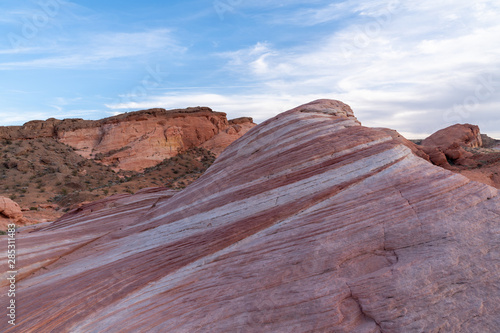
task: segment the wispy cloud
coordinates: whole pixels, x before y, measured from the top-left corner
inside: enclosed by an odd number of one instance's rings
[[[251,48],[231,53],[227,66],[234,71],[260,82],[268,88],[294,96],[315,93],[333,94],[353,104],[359,117],[370,125],[392,126],[412,135],[423,135],[456,121],[482,123],[486,130],[492,130],[488,118],[492,116],[493,107],[500,99],[500,44],[492,42],[500,35],[500,23],[492,18],[500,12],[498,6],[491,1],[483,1],[471,8],[470,3],[465,1],[450,1],[438,4],[433,1],[423,1],[392,8],[393,12],[385,11],[381,1],[369,1],[355,7],[351,1],[324,7],[325,18],[337,6],[349,6],[352,10],[367,15],[366,20],[349,25],[321,40],[314,47],[310,44],[287,49],[278,49],[269,44],[258,44]],[[485,75],[493,75],[494,92],[487,99],[479,100],[475,112],[457,112],[457,117],[444,116],[462,104],[468,93],[473,95]],[[385,15],[379,22],[376,15]],[[428,122],[419,121],[424,117]]]
[[[43,50],[50,54],[44,54],[40,48],[39,53],[29,60],[14,62],[8,62],[0,63],[0,70],[28,69],[33,68],[70,68],[81,67],[90,64],[96,64],[101,65],[112,60],[128,58],[160,53],[165,55],[170,54],[183,53],[186,49],[173,36],[171,31],[166,29],[159,29],[143,32],[130,32],[104,33],[93,36],[89,35],[84,37],[78,46],[71,43],[67,43]]]
[[[32,47],[28,47],[24,48],[14,48],[0,49],[0,55],[4,55],[23,54],[28,54],[32,53],[33,54],[41,51],[43,49]]]
[[[208,106],[217,111],[226,112],[230,118],[246,116],[253,116],[255,121],[259,122],[263,121],[272,116],[296,106],[326,96],[317,94],[295,96],[286,94],[263,94],[259,93],[253,94],[234,94],[230,95],[226,94],[195,92],[187,94],[184,93],[180,94],[175,92],[156,96],[152,96],[141,101],[112,104],[105,105],[114,112],[137,110],[158,107],[169,109],[174,108],[183,108],[189,106]]]
[[[47,113],[43,111],[28,110],[24,110],[24,112],[20,113],[14,109],[2,109],[0,112],[0,126],[6,126],[14,124],[22,124],[28,121],[26,119],[34,120],[38,119],[43,120],[47,118]]]
[[[359,4],[356,4],[350,1],[345,1],[347,2],[333,3],[323,6],[325,5],[317,6],[319,5],[310,4],[308,8],[303,8],[293,9],[285,14],[278,17],[273,17],[269,18],[272,24],[283,25],[311,26],[333,21],[337,21],[343,18],[349,17],[359,11]]]

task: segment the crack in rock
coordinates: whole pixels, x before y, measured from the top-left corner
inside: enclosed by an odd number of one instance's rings
[[[380,324],[375,318],[366,313],[361,302],[357,296],[353,293],[352,289],[346,281],[346,284],[349,290],[350,294],[350,298],[352,298],[358,305],[360,311],[363,316],[367,319],[373,321],[373,322],[379,330],[380,333],[384,333]]]

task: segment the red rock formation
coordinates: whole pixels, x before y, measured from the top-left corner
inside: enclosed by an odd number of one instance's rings
[[[443,129],[438,131],[427,138],[422,142],[422,146],[435,146],[442,147],[446,148],[452,145],[457,144],[468,147],[473,148],[482,147],[482,140],[479,128],[478,126],[469,124],[456,124]]]
[[[422,142],[421,149],[428,155],[430,160],[434,164],[455,172],[462,174],[472,180],[482,182],[488,185],[500,188],[500,152],[494,149],[497,141],[481,134],[478,126],[467,124],[463,125],[457,124],[441,130],[433,134]],[[487,142],[488,148],[483,148],[483,137]]]
[[[16,328],[11,328],[4,319],[0,324],[4,332],[427,332],[495,332],[500,325],[500,300],[498,233],[500,198],[496,189],[433,165],[414,154],[411,147],[384,130],[361,127],[346,104],[335,101],[321,100],[283,113],[254,128],[223,152],[209,170],[191,186],[171,197],[162,191],[123,197],[120,205],[102,204],[99,209],[72,213],[47,227],[18,236],[19,260]],[[7,301],[6,294],[1,294],[1,305]]]
[[[6,230],[8,224],[13,223],[17,226],[26,224],[26,220],[23,215],[21,207],[17,203],[10,199],[0,196],[0,229]]]
[[[180,152],[205,144],[213,150],[217,155],[235,140],[242,136],[249,129],[255,125],[250,118],[243,118],[234,123],[228,122],[225,113],[215,112],[206,107],[191,108],[174,110],[154,109],[132,112],[96,121],[88,121],[80,119],[68,119],[62,120],[50,119],[46,121],[34,121],[27,123],[23,126],[6,127],[0,128],[0,139],[27,139],[39,137],[55,137],[61,142],[69,145],[76,149],[81,156],[100,160],[103,164],[110,165],[117,169],[139,171],[157,164],[167,158],[175,156]]]
[[[229,127],[203,143],[201,146],[202,147],[211,151],[218,157],[230,144],[238,139],[255,126],[252,118],[246,117],[234,119],[229,121]]]
[[[457,124],[438,131],[422,141],[422,148],[430,157],[432,162],[437,165],[447,167],[449,161],[460,164],[463,160],[473,156],[463,148],[465,147],[474,148],[482,147],[482,140],[479,127],[475,125],[465,124]]]

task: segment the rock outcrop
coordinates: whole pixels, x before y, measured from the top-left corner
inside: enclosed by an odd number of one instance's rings
[[[456,124],[443,129],[438,131],[433,134],[424,140],[423,139],[422,146],[436,146],[446,148],[453,145],[457,144],[463,147],[477,148],[482,146],[482,139],[479,127],[475,125],[467,124]]]
[[[225,150],[201,178],[180,193],[150,192],[119,198],[80,212],[75,212],[48,226],[18,236],[18,270],[16,327],[10,327],[5,320],[0,322],[1,331],[8,332],[385,332],[495,332],[500,326],[500,246],[498,240],[498,226],[500,222],[500,198],[496,189],[433,165],[416,155],[406,143],[389,131],[362,127],[348,106],[338,101],[320,100],[283,113],[255,127]],[[6,304],[7,295],[1,294],[1,304]]]
[[[8,224],[13,223],[17,226],[26,224],[26,220],[23,215],[21,207],[17,203],[10,199],[5,197],[0,196],[0,229],[5,230]]]
[[[246,117],[234,119],[229,121],[229,125],[228,128],[220,132],[216,135],[210,139],[205,142],[200,146],[211,151],[218,157],[230,144],[238,139],[256,125],[253,122],[252,118]]]
[[[246,121],[228,122],[225,113],[213,111],[205,106],[185,109],[167,110],[160,108],[127,113],[95,121],[79,119],[71,119],[59,120],[51,118],[46,121],[31,121],[22,126],[0,127],[0,139],[12,140],[19,139],[31,139],[43,137],[55,138],[59,141],[72,147],[83,157],[95,159],[106,165],[111,166],[116,170],[142,171],[146,168],[154,166],[166,159],[195,147],[200,147],[205,143],[213,149],[215,154],[220,154],[230,143],[244,134],[247,130],[255,125],[249,117]]]
[[[450,162],[454,164],[456,163],[460,164],[463,160],[473,156],[463,148],[477,148],[482,146],[482,138],[480,132],[479,127],[475,125],[465,124],[457,124],[438,131],[421,142],[423,150],[427,153],[434,164],[441,166],[446,166]]]
[[[496,149],[497,144],[497,140],[481,134],[478,126],[467,124],[457,124],[438,131],[422,141],[420,149],[429,156],[430,161],[434,164],[455,172],[459,173],[473,180],[482,182],[488,185],[500,188],[500,151]]]

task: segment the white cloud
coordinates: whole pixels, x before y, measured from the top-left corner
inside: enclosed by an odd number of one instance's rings
[[[131,111],[159,107],[168,109],[181,108],[192,106],[208,106],[214,110],[227,113],[229,118],[234,118],[246,116],[252,116],[256,122],[261,122],[277,114],[297,106],[326,96],[322,95],[305,95],[295,96],[283,94],[284,95],[267,94],[240,94],[230,95],[199,93],[182,94],[174,93],[170,93],[159,96],[152,96],[142,101],[136,102],[128,102],[105,105],[115,112],[120,112],[116,110]]]
[[[494,132],[491,119],[499,116],[495,113],[495,106],[500,100],[500,44],[495,42],[500,34],[499,5],[492,1],[480,0],[473,5],[465,0],[439,2],[425,0],[417,2],[402,2],[389,8],[386,1],[366,1],[359,6],[350,1],[324,7],[324,18],[333,13],[335,6],[345,6],[365,17],[354,24],[344,21],[345,27],[327,37],[295,48],[279,49],[268,43],[230,53],[227,69],[263,86],[262,96],[271,100],[274,93],[279,96],[292,96],[299,101],[301,96],[319,95],[324,97],[333,96],[351,104],[360,120],[370,126],[389,126],[412,135],[424,135],[455,122],[477,123],[486,131]],[[484,86],[485,77],[490,77],[490,94]],[[318,18],[323,14],[309,11],[307,15]],[[468,98],[474,107],[465,107]],[[477,90],[482,90],[481,97],[476,97]]]
[[[0,111],[0,126],[6,126],[24,124],[27,120],[25,119],[36,120],[44,120],[48,118],[47,113],[43,111],[39,111],[25,110],[21,113],[14,109],[5,109],[5,108]]]

